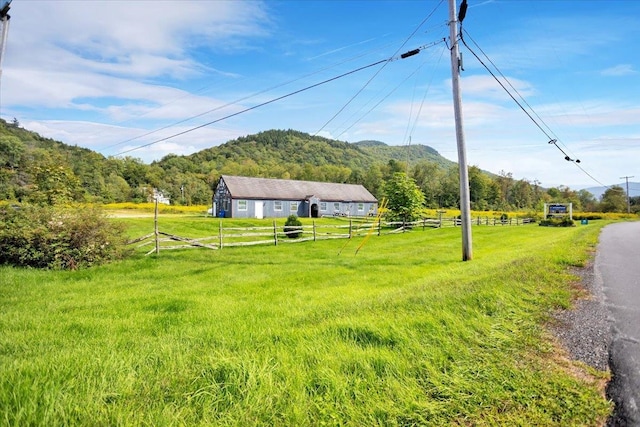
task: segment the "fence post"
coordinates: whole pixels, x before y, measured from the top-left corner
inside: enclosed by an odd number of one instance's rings
[[[377,219],[378,223],[378,227],[377,234],[379,237],[381,234],[381,229],[382,219],[379,215]]]
[[[158,200],[156,197],[155,201],[154,220],[155,247],[155,254],[159,254],[160,249],[159,244],[159,239],[158,218],[158,214],[159,210],[158,205]]]
[[[352,219],[350,219],[349,226],[349,239],[353,238],[352,237]]]
[[[313,231],[313,240],[315,243],[316,239],[316,225],[315,220],[312,221]]]
[[[222,220],[220,220],[219,223],[219,248],[222,249],[223,245],[223,233]]]
[[[278,243],[277,232],[276,220],[274,218],[273,222],[274,240],[274,244],[276,247]]]

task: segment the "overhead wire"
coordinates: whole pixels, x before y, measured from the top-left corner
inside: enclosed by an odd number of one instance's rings
[[[212,84],[203,86],[191,93],[187,93],[177,97],[154,108],[149,109],[143,113],[120,122],[113,124],[116,125],[120,125],[132,122],[134,120],[141,118],[181,100],[189,97],[193,95],[202,93],[213,86]],[[204,113],[161,127],[148,132],[119,142],[102,148],[100,152],[144,137],[185,122],[201,116],[210,112],[215,111],[215,109]]]
[[[434,9],[421,23],[397,50],[393,56],[356,69],[289,93],[269,100],[222,117],[188,129],[127,150],[124,150],[114,155],[118,156],[150,146],[194,131],[258,108],[316,87],[330,82],[354,73],[380,64],[384,64],[355,96],[315,134],[316,135],[342,111],[379,73],[389,62],[409,57],[419,53],[422,47],[404,53],[400,55],[396,55],[408,41],[418,30],[435,12],[440,5],[445,1],[441,0]],[[178,124],[217,110],[233,104],[217,107],[217,108],[190,118],[178,122]],[[166,126],[162,128],[144,135],[143,136],[162,130],[175,125]],[[259,92],[263,93],[274,88]],[[283,86],[279,84],[277,87]]]
[[[203,128],[230,118],[264,106],[286,98],[311,89],[336,80],[346,76],[383,63],[387,63],[390,59],[384,59],[358,68],[322,81],[305,87],[278,97],[269,100],[230,114],[212,121],[205,123],[151,142],[126,150],[120,152],[114,155],[118,156],[150,146],[180,136],[184,135],[199,129]]]
[[[408,80],[413,76],[421,69],[423,65],[420,65],[389,92],[356,120],[338,134],[335,136],[338,138],[348,131],[368,115],[387,99],[401,87]],[[421,51],[429,47],[432,47],[444,42],[444,40],[440,40],[417,48]],[[357,113],[356,111],[343,125],[352,118]],[[358,112],[362,110],[359,108]]]
[[[540,130],[548,139],[548,143],[555,146],[564,156],[565,160],[572,162],[584,173],[590,178],[602,186],[608,187],[594,177],[580,165],[580,160],[571,158],[567,152],[558,145],[558,138],[544,121],[526,101],[522,95],[517,91],[506,77],[482,50],[473,39],[466,30],[463,29],[460,34],[460,39],[464,45],[503,89],[518,106]],[[509,91],[505,85],[470,46],[466,42],[463,33],[467,35],[484,55],[487,59],[494,67],[500,75],[518,95],[526,106],[534,113],[527,111],[519,100]],[[534,115],[537,117],[539,122],[532,116]],[[539,123],[543,123],[546,129]]]
[[[370,54],[367,52],[363,53],[349,58],[345,60],[293,79],[286,81],[235,100],[200,113],[147,132],[109,146],[102,148],[104,150],[118,146],[159,132],[163,130],[168,129],[206,115],[237,104],[257,96],[293,83],[308,77],[318,74],[327,70]],[[170,104],[170,102],[158,108],[158,109]],[[186,95],[177,99],[181,99],[187,97]],[[211,86],[205,86],[204,89],[205,89]],[[198,93],[203,89],[201,88],[197,93]]]
[[[409,139],[413,135],[423,108],[425,103],[425,101],[431,87],[433,81],[434,75],[433,73],[430,78],[422,100],[414,121],[410,131],[409,132]],[[440,63],[444,54],[446,48],[446,44],[442,50],[439,57],[436,66]],[[443,42],[445,41],[443,38]]]
[[[341,108],[314,133],[314,135],[318,135],[323,130],[355,100],[382,71],[388,63],[374,73],[374,74]],[[426,22],[430,19],[444,1],[445,0],[441,0],[434,8],[423,20],[396,50],[393,57],[397,56],[397,55]],[[410,56],[412,56],[420,52],[420,49],[415,49],[401,54],[399,59],[404,59]]]

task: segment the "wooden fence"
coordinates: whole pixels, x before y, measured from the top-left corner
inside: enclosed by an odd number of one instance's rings
[[[426,218],[411,222],[383,222],[371,217],[345,218],[343,224],[319,224],[315,221],[310,225],[288,227],[286,232],[284,225],[278,225],[274,219],[272,226],[241,227],[224,227],[224,220],[220,220],[217,232],[208,237],[194,238],[183,237],[161,231],[158,227],[158,216],[156,211],[154,222],[155,229],[153,233],[132,240],[128,243],[137,247],[154,246],[146,254],[158,253],[163,250],[194,248],[221,249],[225,247],[260,245],[273,245],[332,239],[349,239],[360,236],[402,233],[409,230],[461,226],[461,220],[457,218]],[[478,217],[472,220],[473,226],[517,226],[531,223],[535,221],[528,218],[522,219],[518,218],[502,220],[486,217]]]

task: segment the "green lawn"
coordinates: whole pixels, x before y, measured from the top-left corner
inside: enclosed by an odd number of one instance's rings
[[[0,426],[109,425],[359,426],[460,425],[600,425],[611,409],[588,370],[565,361],[543,327],[552,309],[571,306],[573,279],[566,267],[583,264],[596,241],[601,225],[593,224],[563,229],[534,226],[508,227],[474,227],[474,261],[461,263],[460,229],[417,230],[400,235],[372,236],[356,256],[354,252],[363,239],[322,241],[273,246],[160,252],[159,257],[140,255],[112,265],[76,272],[48,272],[0,267]],[[174,217],[171,225],[177,234],[197,237],[209,227],[216,231],[218,220]],[[130,219],[133,237],[153,231],[153,219]]]

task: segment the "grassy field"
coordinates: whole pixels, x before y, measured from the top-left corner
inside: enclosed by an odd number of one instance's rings
[[[459,228],[428,230],[370,238],[356,256],[361,239],[312,242],[274,246],[161,252],[159,257],[138,255],[119,263],[83,271],[49,272],[0,267],[0,425],[83,425],[90,426],[139,425],[307,426],[328,425],[380,426],[441,425],[601,425],[612,407],[598,389],[604,375],[566,360],[544,327],[552,310],[569,307],[576,292],[568,267],[583,265],[596,241],[601,225],[593,222],[587,226],[559,229],[534,226],[474,228],[474,261],[462,263]],[[217,226],[217,220],[174,217],[162,222],[177,233],[195,236]],[[125,218],[134,237],[152,231],[148,218]]]

